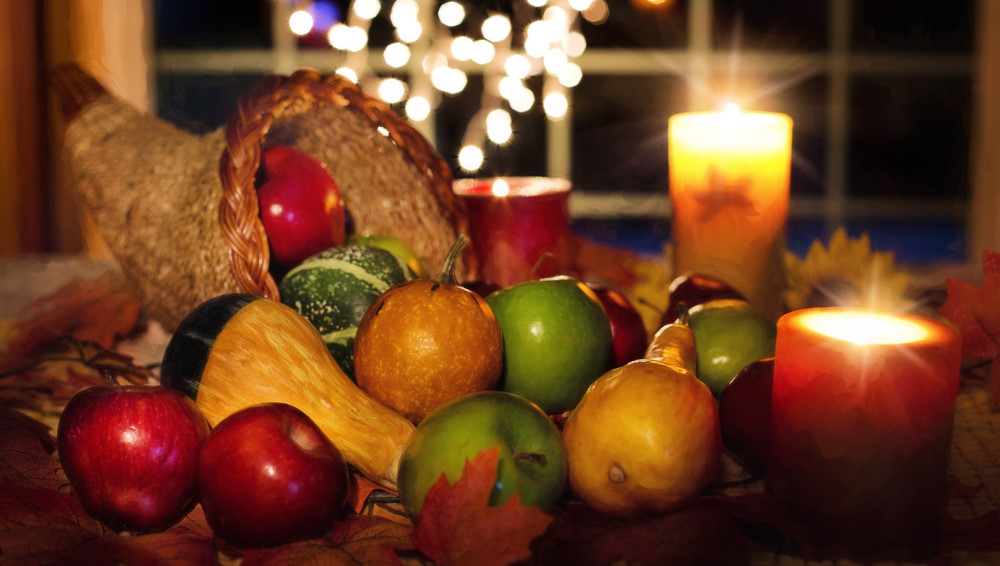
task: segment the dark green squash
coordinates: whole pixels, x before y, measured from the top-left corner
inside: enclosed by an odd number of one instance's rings
[[[286,274],[279,284],[281,301],[301,314],[316,327],[337,363],[349,377],[354,378],[353,347],[358,324],[369,307],[380,295],[393,286],[416,278],[412,270],[405,261],[385,249],[366,245],[348,245],[327,250],[309,258]]]

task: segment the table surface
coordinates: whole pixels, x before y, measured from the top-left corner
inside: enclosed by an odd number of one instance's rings
[[[982,370],[965,373],[957,402],[950,464],[951,488],[946,514],[956,532],[949,535],[946,552],[933,563],[1000,563],[1000,412],[992,411]],[[115,265],[76,256],[42,256],[0,259],[0,354],[4,350],[16,331],[16,323],[25,316],[25,306],[36,298],[49,295],[71,282],[97,278],[110,274],[121,277]],[[116,350],[133,357],[140,364],[156,364],[170,336],[155,321],[148,324],[140,334],[116,343]],[[765,550],[753,554],[748,561],[755,564],[849,564],[849,561],[811,561],[775,550]],[[717,492],[732,497],[763,492],[763,481],[752,479],[718,484]],[[726,464],[720,472],[720,480],[724,482],[747,475],[732,459],[723,459]],[[50,426],[59,417],[48,414]]]

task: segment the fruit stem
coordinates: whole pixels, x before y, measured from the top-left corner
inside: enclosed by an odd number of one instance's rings
[[[685,326],[689,326],[690,316],[690,311],[688,305],[682,302],[676,306],[677,314],[678,314],[676,322]]]
[[[458,237],[451,247],[438,274],[434,280],[440,283],[454,286],[458,284],[455,273],[458,259],[471,240],[465,233],[460,233]]]

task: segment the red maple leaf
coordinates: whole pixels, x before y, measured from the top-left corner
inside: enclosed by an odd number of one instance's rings
[[[427,492],[412,539],[418,550],[437,565],[454,565],[475,564],[479,566],[508,564],[529,558],[531,554],[530,543],[547,529],[553,518],[539,509],[522,505],[518,493],[499,505],[490,507],[488,501],[497,478],[499,447],[480,452],[473,460],[467,460],[462,476],[454,485],[449,485],[444,473]]]
[[[946,278],[947,299],[940,310],[959,330],[963,337],[962,355],[992,359],[988,380],[994,409],[1000,409],[1000,253],[984,250],[982,256],[983,285],[979,287],[951,278]]]
[[[963,337],[963,354],[968,356],[992,358],[1000,354],[1000,253],[985,251],[982,253],[983,285],[979,287],[951,278],[946,278],[947,299],[940,309],[943,314],[957,326]]]

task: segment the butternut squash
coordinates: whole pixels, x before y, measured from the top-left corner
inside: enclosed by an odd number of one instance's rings
[[[166,348],[161,368],[161,380],[164,385],[180,390],[190,396],[213,426],[232,413],[244,407],[267,402],[283,402],[295,406],[307,414],[340,450],[348,462],[368,478],[390,489],[395,489],[398,463],[405,445],[415,428],[409,420],[374,399],[357,387],[334,361],[317,330],[295,310],[277,301],[246,294],[226,294],[203,302],[183,319]]]

